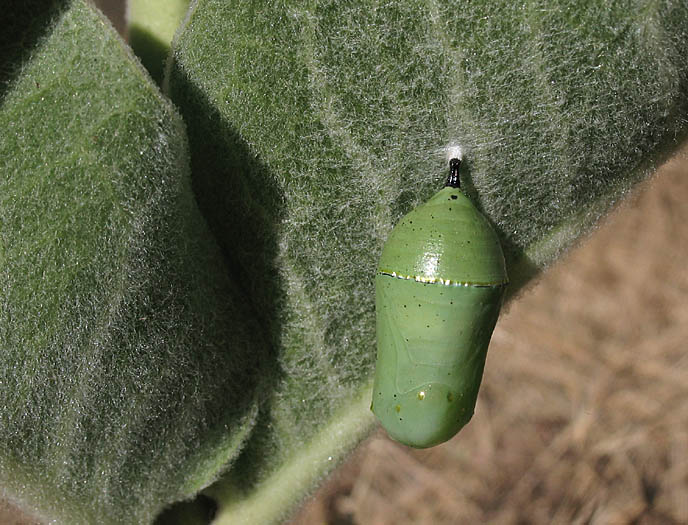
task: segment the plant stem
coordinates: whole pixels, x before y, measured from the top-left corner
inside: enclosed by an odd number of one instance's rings
[[[159,85],[162,83],[165,61],[169,52],[172,39],[188,8],[190,0],[129,0],[126,18],[128,39],[131,46],[153,78]]]
[[[284,512],[293,511],[300,498],[307,494],[322,476],[336,467],[361,440],[374,428],[372,424],[373,416],[369,409],[372,387],[372,383],[366,383],[348,405],[332,418],[309,443],[304,443],[302,450],[293,456],[290,461],[278,469],[251,493],[237,497],[235,484],[223,485],[222,480],[206,492],[218,500],[220,508],[213,525],[223,525],[264,524],[277,523],[285,517]]]

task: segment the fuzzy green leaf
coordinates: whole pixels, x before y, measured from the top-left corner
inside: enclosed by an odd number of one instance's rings
[[[646,177],[686,136],[688,118],[688,8],[683,2],[522,2],[376,1],[327,2],[197,0],[174,46],[165,86],[188,124],[194,189],[202,209],[246,292],[250,295],[274,350],[275,361],[263,370],[271,385],[252,438],[230,473],[213,491],[222,503],[218,523],[276,522],[300,496],[306,483],[288,483],[294,476],[314,482],[327,470],[327,461],[303,461],[311,449],[336,460],[363,435],[370,420],[361,417],[374,359],[373,274],[383,241],[400,216],[438,190],[446,171],[446,150],[458,146],[464,151],[464,187],[496,226],[506,251],[512,295],[588,231],[637,182]],[[270,497],[277,486],[283,489],[281,498]]]
[[[108,22],[85,1],[14,1],[3,6],[0,46],[0,434],[0,494],[40,517],[60,523],[150,523],[164,505],[193,495],[212,482],[236,454],[256,418],[257,365],[265,356],[259,330],[243,299],[230,282],[227,267],[196,206],[190,184],[186,134],[180,117],[162,96]]]

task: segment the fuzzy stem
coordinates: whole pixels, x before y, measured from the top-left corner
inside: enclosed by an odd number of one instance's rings
[[[153,78],[160,85],[163,78],[164,64],[169,51],[172,39],[188,8],[190,0],[129,0],[126,18],[128,39],[131,46]]]
[[[294,455],[289,462],[277,470],[253,491],[247,495],[237,493],[237,488],[231,481],[226,483],[221,481],[206,492],[218,500],[220,510],[212,525],[232,525],[277,523],[285,517],[285,513],[294,509],[304,495],[309,493],[323,476],[339,464],[342,460],[373,428],[373,416],[369,409],[372,387],[372,383],[367,383],[359,391],[357,395],[308,442],[304,444],[300,452]]]

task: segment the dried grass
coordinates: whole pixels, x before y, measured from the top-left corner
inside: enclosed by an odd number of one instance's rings
[[[381,431],[371,438],[346,465],[290,523],[302,525],[343,524],[376,525],[489,523],[494,524],[544,523],[637,524],[688,523],[688,225],[688,160],[670,161],[649,184],[610,218],[591,238],[550,271],[505,314],[495,331],[475,416],[467,428],[449,443],[424,451],[410,450],[387,439]]]

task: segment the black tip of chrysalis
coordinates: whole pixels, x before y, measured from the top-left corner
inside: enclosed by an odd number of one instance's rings
[[[460,160],[457,158],[452,158],[449,162],[449,175],[444,186],[446,187],[460,188],[460,179],[459,174]]]

